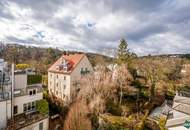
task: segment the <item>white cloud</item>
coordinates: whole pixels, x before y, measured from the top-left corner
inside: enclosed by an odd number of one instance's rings
[[[81,1],[73,0],[69,1],[65,0],[57,0],[53,1],[49,0],[45,1],[44,0],[40,1],[36,0],[31,1],[23,0],[7,0],[9,1],[1,0],[4,2],[0,2],[0,25],[1,31],[0,40],[7,42],[12,42],[42,46],[49,46],[62,48],[97,52],[101,52],[107,49],[112,49],[117,46],[120,39],[122,38],[126,38],[129,44],[130,49],[134,51],[139,55],[167,53],[187,53],[190,48],[189,41],[190,32],[186,29],[190,26],[190,17],[188,10],[190,7],[190,2],[187,0],[178,0],[174,1],[168,0],[163,0],[153,2],[149,0],[143,0],[140,2],[136,0],[120,0],[122,1],[110,0],[91,1],[85,0]]]

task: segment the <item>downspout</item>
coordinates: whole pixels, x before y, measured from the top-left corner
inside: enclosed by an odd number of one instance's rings
[[[14,120],[13,117],[14,119],[13,114],[14,101],[13,103],[14,95],[14,62],[12,65],[12,79],[11,92],[11,118],[14,124]]]

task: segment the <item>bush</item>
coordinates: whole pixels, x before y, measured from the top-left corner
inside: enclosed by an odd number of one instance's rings
[[[30,65],[28,64],[17,64],[16,67],[16,69],[21,69],[22,70],[30,67]]]
[[[122,112],[122,108],[117,104],[112,101],[110,98],[109,100],[107,100],[106,104],[106,108],[107,112],[112,114],[116,116],[121,116]]]
[[[41,114],[45,114],[45,115],[49,113],[49,111],[48,102],[44,99],[40,100],[36,102],[36,106],[37,112],[38,110]]]
[[[130,130],[127,128],[125,128],[122,126],[110,124],[108,124],[105,129],[108,130]]]
[[[169,88],[166,94],[166,99],[171,99],[171,100],[175,97],[176,93],[174,90],[171,90]]]
[[[42,76],[40,75],[27,75],[27,83],[28,85],[40,83],[42,82]]]

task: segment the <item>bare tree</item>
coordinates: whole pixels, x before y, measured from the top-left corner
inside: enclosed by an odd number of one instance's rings
[[[128,68],[126,64],[124,64],[120,66],[115,70],[115,77],[114,79],[117,84],[117,85],[119,88],[119,96],[120,94],[119,101],[119,102],[121,106],[123,95],[123,90],[126,89],[124,90],[129,91],[129,90],[134,88],[130,87],[129,88],[129,84],[132,79],[133,79],[131,75],[128,70]]]
[[[90,119],[87,116],[88,112],[89,112],[88,108],[86,104],[81,100],[79,101],[78,101],[72,104],[69,111],[65,121],[64,124],[64,130],[92,130],[92,127]]]
[[[89,106],[90,110],[95,112],[98,113],[103,113],[105,109],[105,101],[109,98],[113,98],[116,94],[116,85],[112,78],[112,73],[108,72],[105,67],[99,67],[101,68],[97,71],[96,71],[94,75],[91,75],[81,80],[81,89],[78,95],[78,98],[85,100]]]

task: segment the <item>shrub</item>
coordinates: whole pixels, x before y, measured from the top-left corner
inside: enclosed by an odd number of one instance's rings
[[[28,64],[17,64],[16,67],[17,69],[21,69],[22,70],[30,67],[30,65]]]
[[[109,100],[107,100],[106,104],[106,108],[107,112],[112,114],[116,116],[121,116],[122,112],[122,108],[117,104],[112,101],[110,98]]]
[[[37,111],[38,111],[42,114],[48,114],[49,112],[48,102],[44,99],[40,100],[36,102],[36,107]]]
[[[128,128],[124,128],[123,126],[118,125],[108,124],[105,129],[108,130],[130,130]]]

